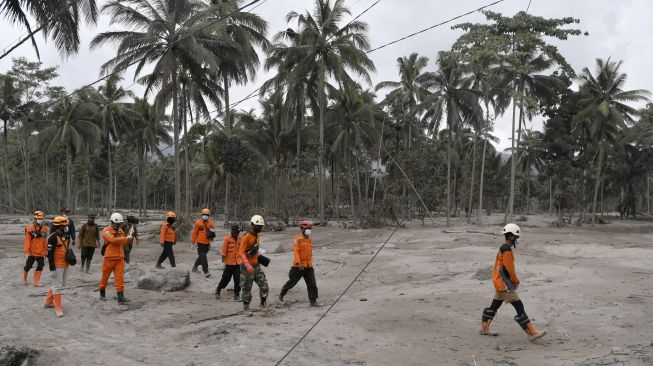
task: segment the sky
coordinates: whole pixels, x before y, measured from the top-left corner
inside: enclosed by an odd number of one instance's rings
[[[531,0],[529,5],[529,0],[505,0],[487,9],[509,16],[527,9],[531,14],[548,18],[573,17],[579,19],[578,29],[589,32],[589,36],[573,37],[566,41],[550,40],[578,73],[584,66],[594,71],[596,58],[623,60],[622,71],[629,74],[625,89],[653,89],[653,74],[647,66],[653,56],[653,44],[650,40],[650,23],[653,12],[653,0]],[[493,0],[382,0],[359,19],[368,23],[370,43],[374,47],[391,41],[493,2]],[[99,77],[100,66],[115,55],[115,46],[107,45],[91,51],[88,44],[97,33],[120,27],[110,25],[109,14],[101,14],[98,24],[92,27],[84,26],[82,32],[82,42],[79,54],[65,58],[61,57],[50,41],[44,40],[42,36],[37,37],[42,63],[46,66],[58,66],[59,77],[52,84],[64,86],[71,91],[94,81]],[[435,61],[438,51],[449,49],[461,32],[452,30],[451,25],[464,22],[485,22],[484,16],[477,12],[451,23],[428,31],[370,54],[377,71],[371,74],[373,85],[363,85],[370,87],[383,80],[398,80],[396,58],[416,52],[430,59],[428,70],[435,71]],[[313,0],[267,0],[253,10],[268,22],[270,38],[279,31],[296,25],[286,23],[285,16],[290,11],[304,12],[313,8]],[[8,46],[18,38],[25,34],[25,29],[0,20],[0,51]],[[510,146],[511,115],[507,114],[496,120],[495,134],[500,140],[497,147],[502,150]],[[261,70],[256,78],[247,85],[232,88],[231,101],[239,100],[258,88],[271,75]],[[11,57],[24,57],[36,61],[36,55],[30,43],[26,42],[5,59],[0,60],[0,73],[6,72],[11,66]],[[352,10],[352,17],[357,16],[377,0],[347,0],[346,4]],[[258,105],[255,97],[235,107],[247,110]],[[131,68],[125,74],[124,86],[130,86],[134,80]],[[536,118],[526,126],[540,129],[542,124],[540,116]],[[142,95],[144,89],[137,84],[130,88],[137,95]],[[101,7],[106,0],[97,0]]]

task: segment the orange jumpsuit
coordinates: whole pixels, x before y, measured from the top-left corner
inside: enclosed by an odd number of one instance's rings
[[[224,259],[225,265],[240,265],[242,261],[238,253],[241,240],[240,236],[237,241],[234,237],[230,234],[224,237],[222,249],[221,254]]]
[[[108,280],[112,272],[114,273],[115,287],[117,292],[124,292],[124,270],[125,266],[124,261],[124,246],[131,244],[132,240],[128,239],[122,230],[107,226],[102,231],[102,237],[107,248],[106,249],[102,267],[102,272],[99,289],[103,289],[107,288]]]
[[[509,290],[513,290],[518,286],[520,282],[516,274],[514,262],[514,256],[511,247],[507,244],[503,244],[499,249],[495,262],[493,273],[493,283],[497,292],[504,292],[514,285],[515,286]],[[508,279],[510,283],[506,283]]]

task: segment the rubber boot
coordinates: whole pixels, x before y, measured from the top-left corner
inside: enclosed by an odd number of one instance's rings
[[[162,263],[157,263],[155,267],[157,269],[164,269],[164,267],[160,264]]]
[[[105,289],[101,289],[99,290],[100,296],[100,300],[106,301],[106,291]]]
[[[199,272],[197,268],[198,267],[193,267],[192,269],[192,273],[198,273]]]
[[[250,310],[249,304],[247,303],[243,303],[243,308],[242,315],[249,316],[253,315],[252,314],[252,312]]]
[[[85,264],[85,273],[89,274],[91,273],[90,270],[91,260],[87,260]]]
[[[80,267],[80,273],[84,273],[86,260],[82,260]]]
[[[490,330],[490,324],[491,324],[496,313],[496,310],[494,310],[490,308],[485,308],[482,315],[482,320],[481,327],[478,334],[483,335],[494,336],[498,336],[498,333]]]
[[[278,298],[280,302],[284,302],[284,297],[288,291],[285,285],[282,288]]]
[[[42,271],[35,271],[34,274],[34,286],[37,287],[42,287],[41,283],[40,285],[40,280],[42,273]]]
[[[61,301],[61,294],[54,294],[53,297],[55,309],[55,313],[57,317],[61,317],[64,315],[63,312]]]
[[[542,337],[547,334],[547,330],[538,331],[531,322],[529,322],[527,328],[527,332],[529,336],[529,341],[533,341]]]
[[[238,302],[242,301],[241,300],[240,294],[234,294],[234,301]]]
[[[53,292],[51,287],[48,291],[44,305],[44,308],[52,308],[54,307]]]
[[[221,296],[220,292],[221,294],[221,290],[220,288],[216,288],[215,294],[215,298],[218,300],[219,300]]]
[[[22,283],[23,285],[27,285],[27,280],[28,272],[23,270],[22,279]]]
[[[119,304],[125,304],[129,302],[129,300],[124,297],[124,293],[121,291],[119,292],[117,292],[117,300]]]
[[[310,306],[315,307],[319,306],[318,305],[316,300],[310,300]]]

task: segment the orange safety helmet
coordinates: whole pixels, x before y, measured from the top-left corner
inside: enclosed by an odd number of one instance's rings
[[[45,217],[45,213],[42,211],[38,210],[34,212],[33,217],[35,219],[44,219]]]
[[[53,227],[54,226],[67,226],[69,222],[68,223],[68,219],[62,216],[56,216],[52,222]]]
[[[208,208],[204,208],[203,210],[202,208],[201,214],[204,215],[210,215],[211,213],[209,209]]]
[[[303,220],[302,222],[301,220],[300,227],[302,229],[312,229],[312,224],[311,222],[307,220]]]
[[[169,212],[166,214],[166,218],[176,218],[176,216],[175,212],[171,212],[173,211]]]

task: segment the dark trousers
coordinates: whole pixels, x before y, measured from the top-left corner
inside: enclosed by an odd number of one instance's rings
[[[82,246],[81,249],[81,256],[80,254],[81,260],[81,265],[83,268],[85,264],[88,260],[89,264],[91,262],[96,248],[94,247],[90,247]]]
[[[163,251],[159,258],[157,262],[158,265],[162,264],[165,259],[169,259],[169,260],[171,267],[176,267],[175,260],[175,258],[173,250],[173,243],[167,242],[163,244]]]
[[[226,265],[222,275],[221,281],[216,289],[216,292],[220,292],[222,289],[226,288],[232,278],[234,282],[234,295],[237,296],[240,294],[241,287],[240,286],[240,265]]]
[[[133,245],[131,244],[123,247],[124,251],[125,262],[129,264],[130,262],[130,253],[132,249]]]
[[[24,269],[25,272],[29,272],[35,262],[37,262],[37,266],[36,271],[42,271],[44,266],[44,257],[40,257],[28,256]]]
[[[194,264],[194,268],[196,268],[200,265],[201,265],[204,273],[208,273],[208,264],[207,255],[209,251],[210,245],[206,244],[198,244],[197,247],[198,258],[196,260]]]
[[[283,295],[284,295],[297,284],[300,279],[303,278],[306,284],[308,292],[308,297],[310,301],[315,301],[318,297],[318,289],[316,285],[316,281],[313,267],[303,269],[305,270],[300,270],[296,267],[291,267],[289,274],[289,279],[283,287],[281,291]]]

